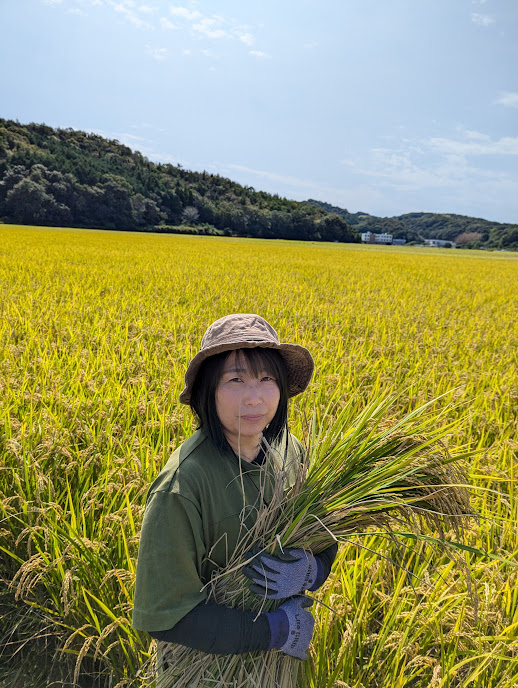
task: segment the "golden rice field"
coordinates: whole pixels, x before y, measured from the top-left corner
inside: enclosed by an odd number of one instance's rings
[[[324,604],[313,609],[317,619],[307,674],[308,688],[516,688],[518,684],[518,561],[516,479],[518,436],[518,254],[264,241],[0,226],[0,687],[64,685],[113,687],[140,685],[138,670],[152,651],[148,637],[129,627],[139,530],[146,490],[174,447],[193,430],[190,412],[177,403],[185,368],[209,322],[229,312],[257,312],[273,323],[283,340],[305,344],[316,358],[316,374],[308,391],[291,408],[292,431],[302,437],[313,412],[321,413],[331,398],[340,401],[355,395],[363,402],[389,391],[401,390],[398,414],[450,390],[434,407],[455,399],[458,404],[447,416],[460,422],[447,438],[451,450],[466,445],[473,454],[469,467],[474,506],[481,517],[465,533],[465,543],[492,556],[465,551],[465,566],[418,543],[402,543],[370,534],[342,548],[332,574],[320,596]]]

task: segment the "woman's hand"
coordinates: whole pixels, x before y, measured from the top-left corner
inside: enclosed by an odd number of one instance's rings
[[[264,552],[257,553],[253,549],[249,554],[249,562],[243,569],[243,574],[251,580],[250,590],[264,598],[277,599],[285,599],[302,593],[306,590],[316,589],[319,577],[321,577],[317,560],[308,550],[300,549],[289,549],[284,553],[274,556]]]
[[[279,649],[286,654],[303,661],[307,658],[307,649],[311,641],[315,622],[314,618],[307,608],[311,606],[313,602],[310,598],[303,596],[298,596],[285,601],[276,611],[266,613],[270,627],[271,639],[269,649]]]

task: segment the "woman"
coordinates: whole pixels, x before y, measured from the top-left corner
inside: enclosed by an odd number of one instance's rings
[[[316,590],[327,577],[336,553],[336,545],[315,556],[304,550],[291,550],[281,559],[254,550],[243,572],[252,582],[250,590],[265,597],[283,600],[277,610],[259,615],[208,602],[205,586],[215,572],[227,565],[237,545],[253,528],[257,506],[270,498],[264,451],[266,443],[283,457],[288,483],[290,479],[289,467],[300,461],[302,446],[287,430],[287,399],[304,391],[312,376],[314,364],[309,351],[302,346],[280,342],[276,332],[262,317],[250,314],[234,314],[219,319],[209,327],[203,338],[201,349],[189,363],[180,402],[190,405],[199,422],[199,430],[175,451],[148,492],[139,548],[133,618],[133,626],[164,642],[174,642],[208,653],[229,654],[276,649],[303,660],[313,632],[314,619],[306,608],[312,601],[303,595],[305,590]],[[250,582],[244,576],[243,585]]]

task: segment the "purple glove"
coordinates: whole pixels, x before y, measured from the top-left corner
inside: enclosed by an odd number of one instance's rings
[[[279,649],[286,654],[304,661],[307,657],[307,649],[311,641],[315,621],[311,613],[305,610],[313,604],[312,599],[304,596],[298,596],[284,602],[276,611],[266,613],[270,627],[271,639],[269,649]]]
[[[284,553],[274,556],[264,552],[255,555],[252,550],[249,562],[243,569],[243,574],[251,580],[250,591],[263,597],[273,599],[285,599],[316,588],[315,584],[318,580],[321,573],[317,560],[309,551],[302,549],[290,549]]]

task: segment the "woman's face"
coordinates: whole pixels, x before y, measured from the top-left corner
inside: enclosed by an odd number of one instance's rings
[[[243,356],[236,356],[236,352],[232,351],[225,362],[222,375],[219,381],[216,391],[216,411],[226,437],[231,445],[238,441],[238,437],[245,438],[258,437],[275,416],[280,398],[280,392],[277,382],[267,371],[260,369],[256,377],[248,367],[246,360]]]

